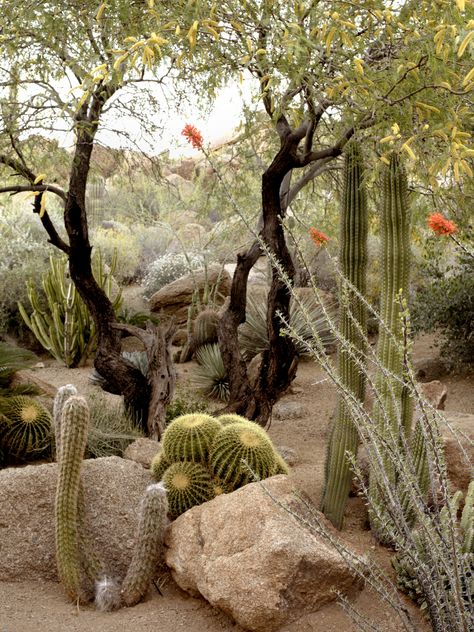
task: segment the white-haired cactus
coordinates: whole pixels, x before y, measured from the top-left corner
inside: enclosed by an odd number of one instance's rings
[[[149,485],[141,502],[139,520],[134,553],[126,576],[122,585],[122,597],[124,602],[128,607],[136,604],[145,596],[156,571],[162,552],[164,533],[167,522],[168,505],[166,489],[162,483]]]
[[[53,421],[55,441],[56,455],[59,455],[60,445],[61,423],[63,407],[66,401],[72,396],[78,395],[77,388],[72,384],[68,384],[58,388],[54,399],[53,408]]]
[[[364,362],[366,348],[367,310],[362,300],[353,289],[364,295],[366,287],[368,216],[361,153],[357,143],[351,142],[346,149],[344,179],[344,186],[340,238],[340,260],[341,272],[351,285],[341,284],[341,293],[339,319],[339,327],[343,341],[340,345],[338,359],[339,371],[341,380],[360,402],[364,401],[365,388],[365,378],[353,354],[357,355],[360,362]],[[341,395],[338,402],[336,418],[332,429],[326,461],[325,485],[321,507],[325,515],[337,528],[341,528],[352,479],[352,473],[347,454],[356,455],[359,441],[358,433],[353,422],[350,409]]]
[[[59,577],[69,598],[74,601],[86,600],[81,583],[81,564],[79,548],[78,521],[78,501],[80,485],[81,467],[87,440],[89,425],[89,409],[86,401],[83,397],[72,396],[65,402],[62,413],[60,444],[58,468],[58,478],[55,507],[56,547],[57,564]]]

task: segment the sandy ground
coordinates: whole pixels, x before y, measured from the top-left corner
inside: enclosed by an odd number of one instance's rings
[[[30,582],[12,583],[0,583],[0,632],[26,632],[30,630],[41,632],[117,632],[128,630],[171,632],[182,629],[188,632],[214,632],[241,629],[223,614],[210,606],[203,600],[191,598],[180,590],[168,576],[161,588],[161,595],[154,588],[145,602],[131,609],[126,608],[114,613],[100,613],[90,608],[77,609],[66,601],[59,583],[35,582],[33,576]],[[322,491],[323,471],[329,422],[335,406],[335,390],[324,378],[322,371],[311,362],[302,362],[290,392],[283,398],[283,402],[296,402],[304,407],[302,416],[288,420],[273,419],[269,432],[276,445],[283,445],[295,450],[298,460],[293,469],[293,476],[298,487],[304,491],[317,503]],[[341,536],[360,552],[374,556],[390,573],[389,552],[376,544],[365,525],[366,519],[364,506],[360,499],[354,498],[349,501],[345,528]],[[284,632],[351,632],[357,629],[338,604],[333,604],[280,630]],[[381,632],[398,632],[403,629],[396,616],[380,598],[366,589],[354,601],[354,605],[366,617],[371,618]],[[474,376],[449,376],[441,379],[448,387],[447,410],[474,413]],[[41,378],[57,386],[73,382],[82,393],[91,389],[88,379],[90,368],[67,370],[48,360],[45,368],[37,370]],[[414,353],[424,355],[437,353],[429,347],[432,339],[425,337],[416,344]],[[426,624],[420,620],[410,601],[406,600],[407,605],[415,618],[420,631],[427,630]],[[184,379],[192,368],[186,366],[180,368]]]

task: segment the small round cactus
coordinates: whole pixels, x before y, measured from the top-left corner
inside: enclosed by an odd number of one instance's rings
[[[214,440],[210,456],[210,463],[213,473],[234,489],[254,480],[252,471],[259,480],[274,475],[277,463],[276,452],[266,432],[256,424],[251,422],[232,423],[223,427]]]
[[[154,479],[158,482],[161,481],[164,473],[172,463],[166,458],[163,449],[153,457],[150,468],[151,474]]]
[[[171,462],[180,461],[191,461],[201,463],[206,463],[208,459],[209,451],[214,438],[221,429],[221,425],[218,420],[208,415],[202,414],[190,414],[177,417],[167,428],[163,436],[162,444],[165,457]]]
[[[275,452],[275,458],[276,462],[275,467],[273,474],[274,475],[282,474],[287,475],[290,473],[290,469],[288,465],[281,455],[276,449]]]
[[[194,506],[199,505],[213,498],[214,496],[212,485],[211,476],[207,469],[199,463],[194,463],[189,461],[173,463],[165,472],[163,476],[163,483],[167,492],[170,516],[177,517]]]
[[[198,347],[207,344],[212,344],[218,342],[218,333],[219,315],[214,309],[205,309],[196,316],[193,327],[193,337],[195,346]]]
[[[41,455],[51,445],[52,425],[51,416],[44,406],[30,397],[22,395],[8,398],[2,403],[2,415],[0,419],[0,436],[4,450],[17,458],[29,457]]]

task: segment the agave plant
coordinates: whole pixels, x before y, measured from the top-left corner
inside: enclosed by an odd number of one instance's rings
[[[37,390],[34,386],[24,385],[20,387],[11,388],[11,384],[13,376],[16,371],[28,369],[35,364],[38,360],[35,354],[28,350],[13,346],[0,341],[0,395],[4,396],[22,394],[37,394]]]
[[[290,305],[290,321],[293,331],[306,341],[310,342],[314,337],[315,330],[326,347],[334,343],[334,336],[328,328],[326,318],[316,297],[309,288],[301,288],[298,292],[298,302],[292,297]],[[239,343],[245,359],[249,361],[258,354],[268,349],[269,345],[266,320],[267,316],[267,303],[261,294],[249,294],[246,309],[246,322],[239,327]],[[302,342],[295,341],[296,353],[302,357],[308,354],[308,350]]]
[[[199,347],[195,354],[195,358],[199,365],[192,380],[193,386],[205,396],[222,400],[227,401],[229,397],[229,383],[228,378],[221,355],[218,344],[212,344]]]

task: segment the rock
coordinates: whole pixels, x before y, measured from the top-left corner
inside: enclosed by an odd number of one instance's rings
[[[130,444],[127,447],[123,455],[123,458],[139,464],[146,469],[150,468],[152,460],[157,453],[161,451],[161,445],[156,441],[146,438],[138,438]]]
[[[0,470],[0,576],[3,581],[17,581],[58,580],[56,568],[55,549],[54,505],[57,476],[57,463]],[[83,464],[83,477],[85,493],[86,522],[90,527],[93,546],[111,573],[117,577],[124,577],[131,558],[137,521],[137,509],[144,490],[151,481],[149,473],[138,464],[116,457],[85,460]]]
[[[440,357],[423,356],[418,358],[414,358],[413,362],[415,371],[415,377],[420,381],[428,382],[444,376],[448,373],[445,365]]]
[[[471,480],[474,480],[474,472],[472,468],[474,461],[474,415],[449,411],[444,414],[447,423],[442,426],[441,430],[445,448],[445,456],[449,480],[450,480],[453,492],[459,489],[465,492]],[[458,431],[458,438],[449,429],[449,425]],[[470,460],[471,466],[466,460],[463,449]]]
[[[298,419],[306,415],[306,410],[304,405],[298,402],[288,401],[278,401],[273,408],[273,416],[279,420]]]
[[[247,630],[262,632],[270,632],[311,612],[336,599],[335,589],[344,593],[360,586],[341,556],[321,538],[314,536],[266,494],[259,483],[252,483],[230,494],[225,494],[186,512],[171,524],[166,534],[166,562],[171,569],[173,577],[180,587],[195,596],[201,595],[214,606],[221,609]],[[292,484],[287,476],[276,476],[265,481],[265,486],[274,497],[297,510],[298,501],[292,493]],[[318,514],[332,534],[335,530]]]
[[[178,325],[182,325],[187,322],[188,314],[188,308],[192,301],[192,297],[195,290],[199,290],[200,298],[202,299],[206,283],[211,286],[217,286],[216,299],[223,298],[230,294],[231,280],[229,274],[218,264],[211,264],[207,269],[207,275],[204,269],[184,276],[163,287],[150,298],[150,312],[160,312],[166,315],[174,317],[175,321]]]
[[[421,390],[423,395],[430,404],[435,408],[439,410],[444,410],[446,398],[447,398],[447,390],[446,386],[437,380],[432,380],[434,381],[426,382],[421,384]]]
[[[296,450],[286,446],[276,446],[276,449],[278,452],[289,466],[292,467],[297,464],[299,459]]]

